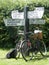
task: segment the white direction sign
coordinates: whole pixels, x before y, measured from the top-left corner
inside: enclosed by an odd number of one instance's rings
[[[28,19],[31,19],[42,18],[42,17],[44,13],[44,7],[36,7],[34,11],[28,11],[28,17],[27,15]],[[24,12],[18,12],[18,10],[15,10],[11,12],[12,19],[24,19]]]
[[[42,18],[42,17],[44,13],[44,7],[36,7],[34,11],[29,11],[28,13],[28,17],[29,19],[33,19]]]
[[[25,19],[15,19],[17,20],[13,19],[4,19],[5,26],[24,26],[25,24]],[[45,20],[42,20],[38,19],[40,20],[36,19],[29,19],[29,24],[45,24]]]
[[[29,24],[45,24],[45,20],[39,19],[29,19]]]
[[[25,24],[25,20],[23,18],[22,20],[20,19],[15,20],[11,19],[4,19],[5,26],[24,26]]]
[[[18,12],[18,10],[15,10],[11,12],[12,19],[24,19],[24,12]]]

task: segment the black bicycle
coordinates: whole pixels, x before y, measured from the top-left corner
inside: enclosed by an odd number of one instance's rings
[[[47,52],[46,46],[43,40],[36,38],[38,39],[33,39],[32,37],[32,41],[31,43],[30,39],[24,40],[21,46],[21,51],[22,57],[23,57],[25,61],[32,60],[32,57],[35,55],[33,54],[37,55],[36,54],[40,55],[41,54],[43,56],[45,56]],[[31,35],[34,35],[34,33],[30,32],[29,34],[29,38]],[[27,32],[27,34],[28,34],[28,33]]]
[[[16,43],[16,47],[15,48],[17,50],[17,54],[16,57],[20,58],[20,53],[24,59],[23,54],[26,51],[26,49],[28,49],[28,48],[31,49],[32,48],[30,44],[30,47],[29,46],[27,46],[27,43],[25,43],[26,41],[29,42],[29,40],[26,40],[24,37],[26,36],[24,36],[24,32],[23,31],[19,31],[18,35],[21,36],[19,41],[18,41],[18,43]],[[28,34],[29,35],[31,32],[27,32],[27,33],[25,33],[25,34]],[[23,47],[23,43],[25,43]],[[32,58],[32,55],[31,58]],[[29,59],[30,59],[30,56]],[[27,51],[29,51],[27,50]],[[31,44],[31,43],[30,43]],[[29,44],[28,44],[29,45]],[[30,52],[29,52],[30,53]]]

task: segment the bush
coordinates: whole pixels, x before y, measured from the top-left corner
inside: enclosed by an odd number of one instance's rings
[[[12,47],[16,46],[15,45],[15,43],[14,43],[12,38],[10,37],[15,37],[16,34],[17,36],[17,28],[15,27],[5,27],[3,20],[3,18],[11,18],[11,11],[14,10],[18,9],[19,11],[23,11],[24,7],[26,4],[26,2],[22,0],[20,1],[21,0],[17,1],[17,0],[14,2],[11,0],[6,1],[8,0],[4,0],[2,3],[2,0],[0,2],[1,3],[0,6],[0,47],[9,47],[7,48]],[[41,26],[43,30],[44,34],[45,43],[47,44],[49,41],[49,1],[47,0],[46,2],[45,0],[41,1],[37,2],[39,1],[35,2],[37,1],[28,0],[30,1],[27,0],[27,5],[29,6],[29,10],[34,10],[35,6],[41,6],[39,7],[44,6],[45,8],[45,12],[43,18],[44,20],[45,18],[46,24],[43,26]],[[30,26],[31,31],[33,29],[35,29],[33,27],[35,26],[36,28],[36,25],[34,25]],[[15,39],[18,41],[19,38]],[[9,30],[10,28],[10,32]],[[31,4],[30,5],[30,3],[31,3]],[[31,30],[31,28],[32,28],[32,29]]]

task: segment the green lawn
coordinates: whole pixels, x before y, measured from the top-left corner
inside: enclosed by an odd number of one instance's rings
[[[40,58],[34,58],[33,60],[26,62],[25,61],[21,56],[20,58],[16,60],[17,59],[6,59],[5,57],[8,51],[9,50],[6,50],[0,49],[0,65],[49,65],[49,57],[42,58],[44,57]]]

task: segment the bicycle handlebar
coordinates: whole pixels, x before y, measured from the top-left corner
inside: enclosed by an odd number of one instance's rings
[[[35,34],[32,32],[26,32],[25,34],[31,35]]]
[[[26,35],[24,34],[29,35],[33,35],[35,33],[31,32],[25,32],[25,33],[22,31],[17,34],[22,35]]]

